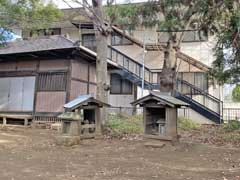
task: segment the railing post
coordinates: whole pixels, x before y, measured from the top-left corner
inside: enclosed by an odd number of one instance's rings
[[[191,93],[190,91],[191,96],[190,96],[192,100],[192,87],[190,85],[190,89]]]

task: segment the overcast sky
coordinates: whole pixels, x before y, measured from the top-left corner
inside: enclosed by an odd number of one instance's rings
[[[62,9],[69,8],[69,6],[62,0],[52,0],[53,3],[56,4],[58,8]],[[132,3],[143,2],[147,0],[130,0],[132,1],[128,0],[116,0],[117,3],[120,4],[132,2]],[[69,0],[65,0],[70,3],[71,3],[71,6],[74,7],[81,7],[77,4],[74,4],[73,1]],[[103,4],[106,4],[107,1],[105,0],[103,0]],[[91,2],[91,0],[87,0],[90,2]]]

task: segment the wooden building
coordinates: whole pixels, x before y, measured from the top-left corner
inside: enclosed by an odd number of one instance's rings
[[[39,38],[33,39],[16,41],[8,44],[4,47],[0,49],[0,117],[5,120],[8,117],[10,121],[15,115],[24,117],[33,118],[37,121],[56,121],[59,113],[63,112],[63,105],[81,95],[88,94],[96,94],[96,77],[95,56],[94,56],[83,48],[83,49],[73,42],[61,36],[52,36],[50,37]]]

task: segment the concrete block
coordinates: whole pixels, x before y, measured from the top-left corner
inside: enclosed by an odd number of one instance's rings
[[[62,136],[58,136],[56,139],[56,144],[62,146],[69,146],[78,145],[80,142],[80,136],[74,136],[60,135]]]

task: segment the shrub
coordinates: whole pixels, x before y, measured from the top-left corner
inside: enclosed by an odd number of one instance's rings
[[[223,125],[223,129],[230,131],[239,130],[240,130],[240,121],[232,120],[230,121],[226,124]]]
[[[178,125],[179,129],[186,131],[194,130],[198,130],[200,127],[200,125],[196,123],[195,123],[190,119],[185,118],[183,117],[179,117],[178,120]]]
[[[106,124],[107,128],[109,128],[113,136],[120,136],[126,134],[139,134],[143,132],[142,117],[142,115],[126,116],[124,116],[120,114],[115,114],[117,115],[110,115],[108,116],[108,120]]]
[[[240,102],[240,84],[237,84],[239,85],[235,85],[237,86],[233,89],[232,94],[233,101],[238,102]]]

